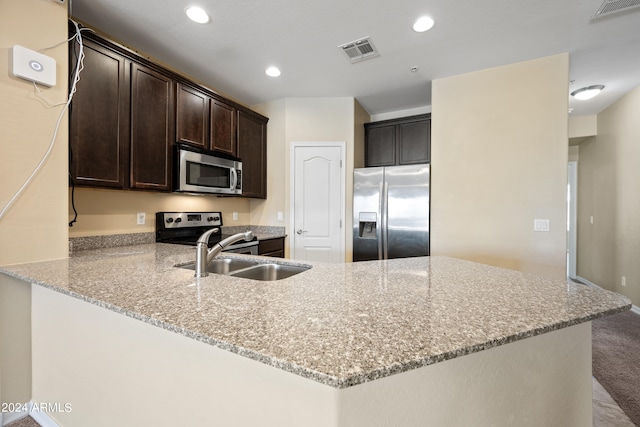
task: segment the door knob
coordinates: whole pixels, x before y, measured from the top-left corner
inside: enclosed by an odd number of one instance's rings
[[[307,232],[306,230],[299,229],[295,232],[299,235],[300,235]]]

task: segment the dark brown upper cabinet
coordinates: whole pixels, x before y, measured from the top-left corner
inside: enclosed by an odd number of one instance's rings
[[[209,105],[210,99],[208,95],[198,89],[179,83],[177,86],[176,109],[176,138],[177,142],[186,143],[204,149],[209,149]]]
[[[238,113],[237,141],[238,157],[242,158],[243,176],[243,180],[242,184],[243,188],[242,194],[246,197],[261,198],[266,199],[267,195],[267,139],[267,119],[253,112],[241,110]]]
[[[266,198],[266,125],[269,119],[244,106],[221,96],[213,91],[152,62],[133,51],[93,33],[84,33],[85,60],[84,66],[70,110],[70,172],[75,184],[85,186],[164,191],[172,191],[173,145],[178,142],[240,158],[243,162],[243,197]],[[77,59],[77,46],[71,45],[70,52],[70,68],[74,69]]]
[[[210,150],[223,152],[235,157],[237,154],[236,129],[237,131],[236,120],[236,109],[227,103],[217,99],[213,98],[210,101],[211,112],[210,117]]]
[[[189,144],[203,149],[221,152],[233,156],[237,156],[236,131],[236,110],[232,105],[206,93],[202,90],[180,83],[177,88],[176,117],[176,138],[177,142]]]
[[[170,77],[141,65],[133,63],[131,75],[131,153],[130,184],[131,188],[164,191],[170,191],[172,186],[171,175],[172,170],[171,159],[171,149],[173,145],[174,127],[174,82]]]
[[[84,41],[84,66],[70,110],[70,173],[76,184],[81,185],[97,186],[123,189],[128,187],[129,156],[130,138],[129,130],[130,82],[130,61],[117,53],[89,40]],[[71,69],[75,68],[77,56],[73,46],[70,52]]]
[[[370,167],[404,165],[430,163],[430,138],[431,114],[414,116],[365,124],[365,166]]]
[[[84,67],[72,104],[70,118],[70,171],[76,185],[81,185],[127,189],[144,189],[162,191],[171,191],[171,147],[175,135],[174,122],[174,83],[170,76],[133,61],[129,56],[100,39],[91,39],[85,36],[84,44],[85,52]],[[70,55],[72,67],[77,57],[73,47]]]

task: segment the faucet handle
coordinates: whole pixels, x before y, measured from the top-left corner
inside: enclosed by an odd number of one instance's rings
[[[248,242],[252,240],[253,240],[254,236],[252,231],[246,231],[244,234],[244,240]]]

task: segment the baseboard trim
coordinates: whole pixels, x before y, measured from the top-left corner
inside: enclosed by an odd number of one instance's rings
[[[27,404],[30,411],[8,412],[4,413],[0,413],[0,426],[4,427],[14,422],[30,416],[42,427],[60,427],[47,413],[36,410],[34,412],[34,406],[36,405],[32,400]]]
[[[18,412],[10,412],[0,413],[0,426],[5,426],[9,424],[24,418],[28,416],[28,412],[20,411]]]
[[[586,285],[593,287],[594,287],[605,289],[600,286],[580,276],[576,276],[575,280]],[[640,307],[636,306],[637,305],[632,305],[631,311],[635,313],[640,315]]]
[[[34,411],[32,410],[29,415],[42,427],[60,427],[47,413],[38,411]]]

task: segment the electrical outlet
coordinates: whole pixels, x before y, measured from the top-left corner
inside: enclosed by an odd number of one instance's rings
[[[590,224],[594,224],[594,217],[592,216],[590,216]]]
[[[233,212],[232,215],[233,220],[236,221],[238,220],[238,212]]]
[[[137,213],[137,225],[144,225],[146,221],[146,214],[144,213]]]
[[[622,287],[626,287],[626,278],[627,277],[623,276],[621,278],[621,285]]]
[[[283,213],[282,211],[278,211],[277,214],[277,220],[279,221],[283,221]]]

